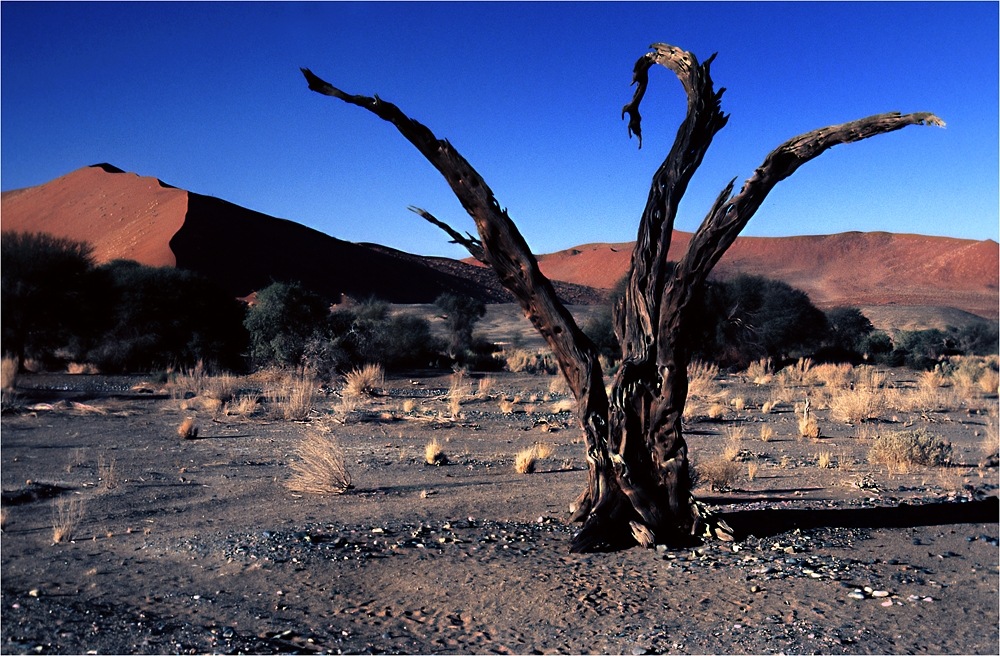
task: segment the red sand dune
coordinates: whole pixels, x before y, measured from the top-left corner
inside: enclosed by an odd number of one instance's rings
[[[275,218],[219,199],[174,188],[154,178],[137,176],[104,163],[80,169],[40,186],[2,193],[2,228],[6,230],[47,233],[93,244],[95,259],[100,263],[119,258],[130,259],[152,266],[174,266],[208,275],[235,296],[244,297],[274,281],[297,281],[336,301],[342,294],[358,299],[373,296],[396,303],[430,303],[444,291],[477,297],[487,302],[510,302],[514,300],[490,273],[458,261],[439,262],[384,247],[343,241],[291,221]],[[593,302],[601,297],[597,291],[569,284],[558,284],[557,291],[569,302]]]
[[[512,302],[491,273],[466,261],[422,257],[371,244],[358,244],[339,240],[291,221],[271,217],[221,200],[172,187],[154,178],[143,177],[103,164],[80,169],[40,186],[2,193],[2,226],[4,230],[41,231],[92,243],[98,262],[124,257],[155,266],[177,266],[209,275],[234,294],[242,297],[276,280],[299,281],[334,299],[343,293],[358,299],[373,295],[398,303],[428,303],[444,290],[471,295],[488,302]],[[773,238],[740,237],[719,263],[715,274],[724,277],[744,272],[782,280],[807,292],[818,306],[930,306],[955,308],[994,320],[998,319],[998,277],[1000,270],[1000,249],[996,242],[901,234],[852,232],[832,235]],[[625,273],[631,257],[632,243],[584,245],[539,257],[542,271],[555,282],[561,298],[573,303],[593,303]],[[675,231],[669,257],[675,261],[686,248],[692,234]]]
[[[755,274],[784,281],[807,292],[815,303],[821,307],[871,305],[945,306],[957,308],[993,320],[998,318],[998,278],[1000,274],[1000,247],[992,240],[978,241],[904,234],[851,232],[832,235],[774,238],[740,237],[721,259],[714,274],[723,278],[739,273]],[[631,256],[633,243],[590,244],[538,257],[542,270],[548,277],[606,289],[611,288],[626,272]],[[692,233],[675,231],[668,258],[676,261],[687,248]]]

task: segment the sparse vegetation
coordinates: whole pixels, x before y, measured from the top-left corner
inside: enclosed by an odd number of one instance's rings
[[[189,440],[196,439],[198,436],[199,430],[193,417],[187,417],[182,422],[178,428],[177,432],[182,439]]]
[[[537,461],[549,457],[552,451],[550,446],[543,444],[536,444],[528,448],[524,449],[517,453],[514,463],[515,471],[520,474],[527,474],[534,473],[537,465]]]
[[[878,435],[873,441],[868,456],[872,463],[885,465],[890,473],[906,473],[913,466],[941,466],[950,464],[952,453],[952,444],[930,433],[924,428],[911,431],[894,431]]]
[[[73,495],[72,496],[59,498],[53,503],[53,528],[52,539],[54,544],[71,541],[85,514],[85,503],[83,497]]]
[[[354,369],[344,375],[344,382],[343,395],[352,397],[373,396],[379,393],[384,385],[384,370],[381,365],[370,363]]]
[[[448,464],[449,460],[441,445],[436,438],[430,441],[425,447],[424,458],[426,465],[439,466]]]
[[[265,395],[269,400],[272,406],[271,411],[272,416],[291,421],[299,421],[307,419],[314,406],[318,386],[317,381],[308,376],[298,375],[287,375],[282,383],[271,383],[265,391]]]
[[[293,472],[286,484],[287,488],[295,492],[321,495],[342,494],[353,488],[351,474],[346,464],[344,453],[335,435],[327,430],[313,428],[297,443],[293,454],[294,458],[289,465]]]
[[[723,456],[716,456],[699,462],[697,468],[699,480],[708,484],[713,491],[726,491],[731,489],[738,478],[742,468],[740,464]]]

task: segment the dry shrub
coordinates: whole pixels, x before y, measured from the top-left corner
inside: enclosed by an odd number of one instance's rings
[[[779,402],[775,400],[768,400],[763,403],[761,407],[761,414],[770,414],[775,411],[776,408],[779,404]]]
[[[830,467],[832,463],[833,454],[828,451],[824,451],[817,454],[817,463],[819,468],[825,469]]]
[[[3,391],[11,391],[15,389],[17,382],[19,373],[17,360],[13,357],[5,356],[0,361],[0,385]]]
[[[757,385],[765,385],[772,381],[773,375],[773,365],[770,357],[753,362],[749,365],[744,373],[746,378],[751,382]]]
[[[515,348],[510,350],[504,349],[499,355],[509,371],[517,373],[529,373],[536,374],[540,373],[553,374],[558,373],[558,365],[554,356],[548,352],[535,352],[524,349]]]
[[[577,405],[576,400],[569,398],[556,401],[552,403],[550,410],[553,414],[559,414],[565,412],[575,412]]]
[[[344,384],[343,395],[348,396],[359,397],[364,395],[373,396],[379,393],[384,386],[384,368],[378,364],[367,364],[359,368],[356,368],[344,375]]]
[[[223,411],[227,416],[234,416],[244,418],[251,417],[256,411],[259,405],[261,397],[259,393],[251,392],[239,396],[225,404]]]
[[[465,380],[465,375],[464,371],[458,370],[451,376],[449,388],[446,398],[450,415],[455,419],[460,415],[461,405],[469,397],[468,387]]]
[[[569,385],[564,376],[560,375],[556,375],[550,380],[549,389],[550,394],[558,395],[567,394],[571,392]]]
[[[294,452],[295,459],[289,465],[293,472],[286,484],[287,488],[295,492],[324,495],[345,493],[352,488],[352,477],[346,465],[343,451],[334,435],[327,430],[313,429],[296,446]]]
[[[849,364],[839,364],[828,363],[814,366],[811,371],[813,379],[824,384],[827,388],[834,389],[841,389],[849,387],[853,380],[854,368]]]
[[[984,463],[994,460],[1000,460],[1000,430],[998,430],[998,424],[995,418],[987,422],[985,431],[982,440],[982,447],[985,457]]]
[[[193,417],[186,417],[177,429],[178,435],[183,439],[197,439],[199,430]]]
[[[719,369],[717,365],[696,360],[692,360],[688,366],[688,397],[710,398],[718,395],[719,387],[716,379],[719,375]]]
[[[730,402],[732,406],[737,412],[741,412],[745,409],[746,405],[746,399],[743,397],[735,397]]]
[[[508,399],[503,398],[499,400],[498,406],[500,411],[504,414],[513,414],[515,407],[515,401]]]
[[[774,436],[775,431],[772,427],[766,424],[762,424],[759,429],[759,439],[763,442],[767,442],[771,440]]]
[[[83,363],[71,362],[67,364],[67,373],[73,375],[95,375],[101,373],[96,365],[89,363]]]
[[[550,446],[542,444],[537,444],[518,452],[515,458],[514,466],[516,473],[525,474],[533,473],[536,469],[537,461],[549,457],[552,451]]]
[[[212,414],[216,415],[222,412],[224,405],[222,401],[216,398],[211,398],[207,396],[196,396],[191,398],[185,399],[180,402],[180,410],[193,410]]]
[[[73,496],[66,498],[61,498],[55,501],[53,508],[53,543],[59,543],[71,541],[75,532],[83,518],[85,507],[84,501],[81,497]]]
[[[812,373],[813,361],[809,358],[801,358],[793,365],[787,366],[778,373],[778,380],[781,385],[808,385],[814,383],[814,378]]]
[[[207,398],[216,400],[225,403],[233,399],[235,395],[239,392],[241,385],[240,379],[236,376],[227,373],[213,376],[204,377],[202,381],[202,386],[201,395]]]
[[[477,398],[488,398],[491,394],[492,389],[495,384],[495,382],[492,376],[487,375],[480,378],[477,383],[476,394]]]
[[[886,373],[870,367],[861,367],[857,372],[857,378],[854,389],[846,389],[839,392],[830,399],[830,416],[836,420],[851,424],[857,424],[872,419],[877,419],[888,407],[888,396],[885,387]]]
[[[448,458],[439,442],[434,438],[425,447],[425,463],[428,465],[440,466],[448,463]]]
[[[718,456],[698,463],[697,469],[699,480],[708,483],[711,489],[717,491],[725,491],[731,489],[742,469],[740,464],[723,456]]]
[[[871,463],[886,465],[890,473],[906,473],[913,465],[930,466],[942,466],[950,463],[952,452],[952,444],[931,434],[924,427],[913,431],[900,431],[879,435],[873,441],[868,454]]]
[[[813,416],[804,416],[799,419],[798,424],[799,436],[803,438],[814,439],[819,439],[821,432],[818,422]]]
[[[414,412],[416,408],[416,401],[413,399],[407,399],[403,401],[402,407],[402,411],[407,414]]]
[[[119,481],[117,466],[117,460],[113,457],[103,452],[98,455],[98,461],[97,466],[99,479],[102,489],[107,490],[111,490],[117,488]],[[195,428],[195,434],[197,434],[197,429]]]
[[[978,379],[976,384],[984,395],[991,396],[997,396],[1000,391],[1000,373],[991,369],[984,371]]]
[[[303,420],[308,417],[314,404],[318,385],[315,380],[307,376],[295,375],[289,375],[280,383],[271,383],[265,391],[273,406],[270,410],[274,416],[288,420]]]
[[[747,477],[749,481],[753,481],[756,477],[759,470],[759,463],[756,461],[748,461],[747,464]]]

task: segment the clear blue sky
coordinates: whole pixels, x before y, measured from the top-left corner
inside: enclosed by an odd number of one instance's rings
[[[692,231],[729,178],[745,179],[774,146],[799,133],[885,111],[932,111],[947,121],[947,129],[914,127],[829,151],[777,187],[743,234],[775,236],[880,230],[985,239],[998,239],[998,3],[440,3],[3,3],[0,7],[2,190],[39,184],[98,161],[314,227],[341,239],[378,242],[415,253],[465,256],[443,234],[405,209],[420,205],[460,229],[474,228],[438,173],[390,126],[361,109],[309,92],[297,68],[304,66],[350,93],[379,94],[451,141],[484,176],[537,253],[589,242],[633,240],[650,177],[668,150],[686,102],[679,83],[666,69],[655,69],[644,105],[644,148],[628,139],[620,108],[631,96],[631,66],[652,42],[665,41],[706,57],[718,51],[712,71],[732,119],[716,139],[682,206],[677,228]]]

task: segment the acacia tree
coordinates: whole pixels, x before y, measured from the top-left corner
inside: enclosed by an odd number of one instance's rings
[[[615,331],[622,349],[622,361],[607,395],[597,350],[559,300],[523,238],[482,177],[452,145],[390,103],[375,97],[348,94],[302,68],[310,89],[360,107],[393,124],[444,177],[476,225],[480,238],[462,234],[423,209],[411,208],[468,249],[471,254],[494,269],[502,283],[516,296],[525,314],[551,348],[575,398],[577,414],[585,434],[588,475],[587,487],[571,506],[572,519],[584,523],[571,542],[572,551],[600,550],[635,544],[684,544],[703,531],[730,540],[725,524],[713,518],[691,495],[687,447],[680,423],[688,390],[687,369],[691,348],[690,327],[695,293],[774,186],[802,165],[837,144],[854,142],[911,125],[944,125],[931,113],[886,113],[805,133],[779,145],[734,194],[735,179],[719,194],[677,266],[669,266],[666,258],[679,202],[714,137],[728,122],[720,107],[724,89],[715,90],[709,69],[714,55],[701,64],[693,54],[667,44],[656,44],[634,64],[634,95],[621,114],[629,116],[628,131],[641,141],[640,104],[647,88],[650,68],[658,63],[674,72],[687,94],[687,111],[670,150],[655,174],[640,221],[624,296],[615,306]]]

